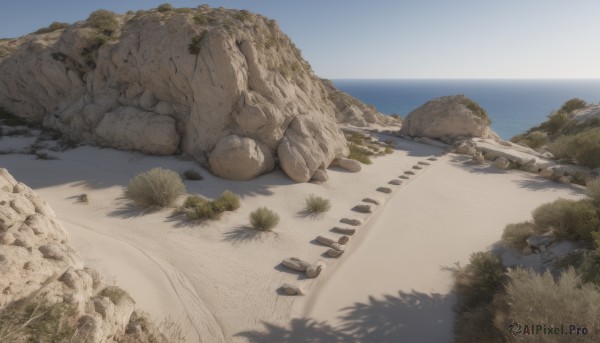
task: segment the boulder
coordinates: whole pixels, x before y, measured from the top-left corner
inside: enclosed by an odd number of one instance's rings
[[[127,150],[135,150],[147,153],[161,155],[170,155],[175,153],[180,142],[180,138],[176,128],[176,121],[172,117],[140,110],[133,107],[120,107],[110,112],[106,113],[94,131],[95,135],[94,140],[101,145]]]
[[[281,286],[281,290],[287,295],[304,295],[306,294],[300,287],[286,283],[285,283]]]
[[[473,162],[478,163],[482,163],[486,160],[481,152],[477,152],[473,155],[472,160]]]
[[[522,164],[521,169],[524,171],[532,173],[538,173],[539,171],[539,166],[538,166],[536,161],[535,158],[527,161]]]
[[[275,164],[274,158],[266,145],[250,138],[234,135],[230,135],[220,139],[211,153],[209,159],[210,170],[216,175],[225,178],[235,180],[248,180],[265,173],[269,172],[274,168]]]
[[[322,169],[318,169],[313,175],[311,181],[318,182],[326,182],[329,178],[328,174],[327,174],[326,170]]]
[[[490,122],[486,114],[482,111],[478,109],[476,104],[466,97],[462,95],[448,96],[433,99],[410,113],[404,121],[401,129],[400,134],[438,139],[444,137],[451,139],[462,136],[477,137],[491,136],[491,131],[488,126]]]
[[[344,253],[344,250],[338,250],[331,248],[326,251],[326,255],[333,258],[336,258],[340,256]]]
[[[372,209],[370,205],[366,204],[361,204],[354,206],[352,209],[353,211],[361,213],[372,213]]]
[[[388,187],[378,187],[376,190],[376,191],[388,194],[392,193],[392,189]]]
[[[376,205],[380,205],[382,202],[382,200],[373,198],[366,197],[368,198],[363,198],[362,201],[368,203],[374,204]]]
[[[336,161],[336,165],[343,169],[344,169],[351,172],[357,172],[361,171],[362,168],[360,162],[351,159],[345,158],[338,158]]]
[[[539,171],[539,175],[543,177],[548,178],[552,177],[554,175],[554,171],[550,168],[544,168]]]
[[[394,180],[390,180],[388,183],[388,184],[395,185],[401,185],[402,183],[402,181],[398,179],[392,179]]]
[[[363,223],[358,219],[352,218],[343,218],[339,221],[342,223],[347,224],[353,226],[359,226]]]
[[[465,143],[463,143],[459,145],[458,144],[456,152],[460,154],[469,155],[471,156],[475,154],[476,153],[476,149],[472,146]]]
[[[506,169],[510,166],[510,162],[504,157],[498,157],[494,162],[495,167],[499,169]]]
[[[345,236],[341,236],[338,240],[337,243],[339,244],[346,245],[350,240],[350,236],[344,235]]]
[[[347,235],[353,235],[356,233],[356,229],[352,228],[349,228],[335,227],[331,229],[331,231],[342,234]]]

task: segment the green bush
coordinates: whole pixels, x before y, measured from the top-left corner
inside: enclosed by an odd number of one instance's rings
[[[550,228],[560,237],[571,239],[580,239],[591,240],[591,233],[598,230],[600,226],[600,220],[597,209],[593,205],[591,201],[586,199],[577,201],[563,199],[559,199],[553,202],[544,204],[535,209],[532,214],[534,222],[540,231],[544,231]]]
[[[197,196],[188,196],[183,205],[184,207],[191,208],[201,205],[207,202],[207,200]]]
[[[522,138],[517,141],[523,144],[535,150],[536,150],[548,143],[549,139],[547,133],[539,131],[532,131],[532,132],[525,134]]]
[[[559,110],[559,112],[563,112],[564,113],[569,114],[575,110],[583,108],[587,106],[587,103],[583,100],[576,98],[574,98],[567,101],[563,104]]]
[[[160,12],[168,12],[173,11],[174,7],[171,4],[167,3],[163,3],[157,7],[157,11]]]
[[[354,144],[350,144],[348,145],[350,152],[348,158],[351,159],[358,161],[364,164],[372,164],[372,162],[367,153],[363,149],[358,146]]]
[[[481,304],[481,305],[458,312],[456,314],[453,331],[454,338],[454,342],[502,342],[502,333],[494,326],[493,319],[493,307],[488,304]]]
[[[174,171],[161,168],[154,168],[147,172],[141,173],[135,176],[130,182],[124,195],[133,201],[136,205],[144,207],[163,207],[170,206],[178,197],[186,192],[185,186],[182,181],[178,173]]]
[[[600,331],[595,328],[600,328],[600,293],[597,287],[591,284],[584,284],[571,267],[562,273],[556,281],[549,271],[541,275],[534,272],[521,269],[517,269],[509,272],[510,281],[507,285],[503,303],[504,312],[496,314],[495,325],[503,334],[506,341],[513,342],[515,338],[507,328],[513,322],[524,324],[537,323],[557,327],[562,324],[569,323],[587,327],[589,331],[585,337],[585,341],[592,342],[600,341]]]
[[[220,218],[223,211],[221,208],[219,208],[215,202],[211,201],[212,202],[207,202],[199,204],[188,210],[186,212],[187,217],[192,220],[205,220],[209,219],[212,220],[216,220]]]
[[[61,22],[53,22],[53,23],[46,27],[39,29],[33,33],[36,34],[41,34],[53,32],[59,30],[64,29],[70,26],[70,24]]]
[[[592,200],[595,204],[596,206],[600,207],[600,177],[598,177],[588,181],[586,185],[586,193]]]
[[[305,200],[305,205],[304,211],[307,213],[315,214],[327,212],[331,209],[331,205],[329,200],[319,196],[313,195],[309,195]]]
[[[253,228],[260,231],[269,231],[276,227],[279,222],[279,216],[274,212],[265,207],[260,207],[251,213],[249,217],[250,218],[250,222]]]
[[[503,244],[507,246],[512,247],[518,250],[521,250],[527,246],[526,239],[536,234],[537,232],[536,227],[533,223],[529,222],[521,222],[523,223],[509,224],[504,228],[501,240]]]
[[[489,251],[487,252],[479,252],[473,253],[470,257],[469,264],[464,267],[458,266],[453,272],[454,283],[456,292],[459,297],[459,304],[458,308],[471,308],[491,301],[495,293],[501,290],[506,277],[505,268],[502,264],[500,258],[496,255]]]
[[[96,29],[101,33],[110,38],[119,28],[119,23],[115,13],[107,10],[100,9],[91,13],[87,20],[87,24],[91,27]]]
[[[185,178],[185,179],[194,181],[203,179],[202,175],[197,171],[192,169],[189,169],[184,171],[183,175]]]
[[[567,159],[573,161],[578,164],[592,168],[592,169],[600,167],[600,127],[594,127],[575,134],[564,135],[557,138],[554,142],[549,145],[549,151],[560,159]]]

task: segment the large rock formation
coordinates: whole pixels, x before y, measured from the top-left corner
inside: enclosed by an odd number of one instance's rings
[[[296,181],[308,181],[318,168],[328,166],[334,159],[348,154],[346,142],[336,123],[336,106],[329,99],[327,91],[287,36],[282,33],[275,21],[244,11],[217,9],[201,6],[195,9],[153,10],[121,15],[106,11],[95,11],[88,19],[49,33],[31,34],[15,40],[0,40],[0,105],[18,116],[60,131],[72,138],[100,145],[164,155],[180,152],[208,165],[217,175],[234,179],[245,179],[271,170],[271,160],[279,158],[282,169]],[[247,151],[260,151],[262,162],[237,151],[227,167],[223,167],[223,157],[212,156],[232,150],[226,145],[231,135],[238,137]],[[365,117],[368,123],[385,120],[372,109]],[[248,163],[255,164],[252,171],[243,170]]]
[[[336,116],[339,123],[348,124],[359,127],[366,127],[372,124],[377,124],[387,126],[398,126],[402,124],[400,119],[389,116],[379,113],[375,107],[371,105],[366,105],[350,95],[337,89],[330,80],[322,79],[321,80],[328,94],[328,98],[332,101],[336,108]]]
[[[97,271],[84,267],[82,260],[68,243],[68,233],[57,220],[49,205],[27,186],[17,181],[2,167],[0,176],[0,342],[20,342],[31,341],[40,342],[61,341],[96,343],[113,342],[128,338],[130,342],[149,342],[160,337],[156,329],[135,312],[135,302],[126,292],[115,286],[108,286],[102,282],[100,275]],[[138,321],[144,321],[143,331]],[[136,326],[140,330],[127,330]]]
[[[474,102],[463,95],[447,96],[434,99],[426,103],[410,113],[404,121],[400,134],[416,137],[441,138],[447,138],[451,139],[459,137],[498,137],[489,128],[490,121],[485,111]]]

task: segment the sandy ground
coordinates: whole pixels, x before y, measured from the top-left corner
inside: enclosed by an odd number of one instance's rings
[[[242,196],[242,205],[239,210],[224,215],[221,220],[195,225],[171,216],[171,209],[150,213],[141,212],[122,197],[124,187],[135,174],[159,166],[179,171],[198,167],[192,162],[172,157],[156,157],[110,149],[85,147],[54,154],[59,160],[37,160],[32,155],[0,155],[0,164],[50,202],[61,221],[71,233],[72,243],[88,264],[100,270],[110,282],[115,282],[130,292],[141,308],[160,320],[168,315],[182,324],[188,333],[188,342],[294,342],[306,338],[327,342],[350,333],[367,341],[373,336],[359,330],[377,329],[384,341],[395,341],[399,337],[430,337],[419,341],[443,341],[448,338],[452,318],[449,274],[441,269],[458,261],[466,261],[471,252],[484,249],[498,240],[505,223],[526,219],[535,206],[558,197],[577,197],[581,193],[575,188],[551,184],[521,172],[498,173],[495,169],[467,166],[447,155],[400,186],[387,185],[388,181],[397,177],[416,163],[442,151],[437,148],[400,140],[394,154],[380,158],[355,175],[333,167],[328,172],[331,180],[322,184],[295,184],[279,171],[245,182],[217,179],[202,169],[203,181],[186,181],[188,192],[214,198],[227,189]],[[325,248],[313,240],[317,235],[340,236],[329,231],[343,217],[367,219],[367,215],[354,213],[350,210],[366,196],[390,200],[368,219],[350,243],[348,251],[339,259],[324,257]],[[259,206],[267,206],[282,217],[274,232],[256,235],[247,229],[249,213]],[[328,264],[325,272],[315,281],[281,267],[281,260],[292,255],[310,261],[323,260]],[[317,218],[302,216],[303,201],[311,193],[331,199],[333,210]],[[301,286],[310,294],[306,297],[281,296],[277,290],[285,282]],[[379,186],[394,188],[394,193],[387,195],[374,191]],[[75,198],[82,193],[88,194],[89,204],[77,203]],[[344,307],[361,309],[353,312]]]

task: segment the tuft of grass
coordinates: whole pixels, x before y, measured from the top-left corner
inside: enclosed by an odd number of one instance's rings
[[[274,212],[265,207],[260,207],[251,213],[249,217],[252,227],[257,230],[262,231],[269,231],[276,227],[280,220],[278,215]]]
[[[503,244],[507,246],[512,247],[518,250],[521,250],[527,246],[526,240],[537,233],[537,228],[533,223],[529,222],[523,222],[519,223],[513,224],[508,224],[504,229],[501,240]]]
[[[348,145],[350,152],[348,158],[358,161],[364,164],[372,164],[372,162],[367,153],[362,149],[356,145],[352,144]]]
[[[141,173],[135,176],[130,182],[124,195],[133,201],[137,205],[143,207],[164,207],[172,205],[175,199],[186,192],[185,186],[177,172],[171,170],[160,168],[154,168],[147,172]]]
[[[241,205],[240,204],[240,199],[237,195],[230,191],[226,190],[221,195],[216,201],[217,205],[219,208],[223,208],[224,211],[233,211],[239,209]]]
[[[84,203],[86,204],[89,203],[89,199],[88,195],[84,193],[78,196],[77,197],[77,202]]]
[[[189,169],[184,171],[183,175],[185,178],[185,179],[194,181],[199,180],[203,180],[203,178],[201,174],[197,171],[192,169]]]
[[[331,205],[329,200],[319,196],[313,195],[309,195],[305,200],[305,207],[304,211],[307,213],[314,214],[325,213],[331,209]]]
[[[41,28],[34,32],[34,34],[41,34],[48,33],[67,28],[71,25],[70,24],[61,22],[54,22],[49,25],[49,26],[42,28]]]

